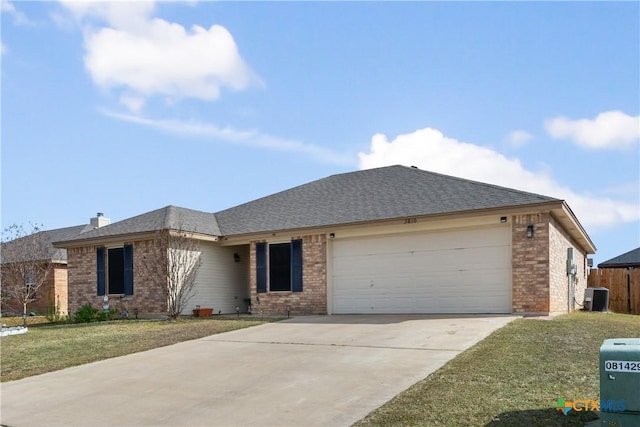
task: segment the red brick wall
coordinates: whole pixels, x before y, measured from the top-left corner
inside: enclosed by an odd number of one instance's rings
[[[34,312],[40,315],[47,315],[50,309],[55,303],[55,296],[59,296],[60,300],[60,310],[61,314],[67,314],[67,302],[66,298],[67,292],[67,270],[65,265],[61,264],[54,264],[45,281],[36,292],[36,299],[28,304],[27,308],[27,312]],[[1,309],[3,314],[21,314],[23,310],[22,304],[14,300],[7,300],[2,303]]]
[[[326,235],[318,235],[296,236],[291,239],[303,239],[303,292],[270,292],[257,294],[256,289],[256,268],[255,247],[257,242],[251,242],[250,249],[250,284],[253,314],[259,314],[287,316],[287,306],[291,306],[291,315],[314,314],[327,314],[327,271],[326,248]],[[257,304],[257,296],[260,300],[260,304]]]
[[[161,284],[150,283],[140,269],[135,267],[144,260],[159,256],[158,251],[152,246],[151,241],[133,242],[134,266],[134,295],[125,297],[124,301],[120,300],[120,295],[110,295],[110,309],[121,312],[123,307],[128,307],[131,316],[133,316],[133,309],[138,307],[140,315],[166,314],[166,300]],[[89,303],[102,311],[103,297],[97,295],[96,246],[76,248],[67,250],[69,277],[68,290],[69,312],[72,316],[82,305]]]
[[[513,313],[548,313],[550,309],[549,276],[550,259],[549,254],[549,228],[550,214],[531,214],[529,215],[517,215],[512,217],[512,282],[513,288],[512,299]],[[534,235],[530,239],[526,235],[528,225],[534,225]]]

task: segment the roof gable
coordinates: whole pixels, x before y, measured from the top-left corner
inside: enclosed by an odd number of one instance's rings
[[[554,198],[426,171],[415,168],[396,165],[387,167],[334,175],[215,213],[223,235],[229,235],[343,224],[417,216],[461,212],[500,207],[516,206],[561,201]]]
[[[214,214],[170,205],[159,209],[101,227],[92,229],[72,238],[58,240],[57,243],[63,244],[69,241],[95,239],[144,233],[148,233],[164,229],[179,230],[206,235],[217,236],[221,234]]]

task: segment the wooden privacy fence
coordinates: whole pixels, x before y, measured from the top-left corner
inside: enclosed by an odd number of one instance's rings
[[[609,289],[609,311],[620,313],[640,314],[640,268],[634,268],[630,269],[622,268],[603,268],[591,270],[588,277],[588,287],[603,287]]]

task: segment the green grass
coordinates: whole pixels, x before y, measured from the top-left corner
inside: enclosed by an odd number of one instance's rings
[[[566,417],[554,408],[559,397],[567,400],[590,399],[599,400],[599,348],[605,338],[640,337],[640,316],[579,312],[549,320],[518,319],[494,333],[438,370],[356,423],[356,427],[377,426],[583,426],[585,422],[596,418],[592,412],[570,412]]]
[[[134,320],[78,324],[36,325],[29,327],[29,331],[25,334],[2,337],[0,343],[0,353],[1,361],[0,380],[4,382],[62,369],[69,367],[173,344],[210,335],[257,325],[270,321],[266,319],[194,319],[188,318],[176,321]]]

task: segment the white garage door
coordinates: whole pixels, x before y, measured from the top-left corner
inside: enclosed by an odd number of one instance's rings
[[[379,237],[336,240],[332,242],[334,314],[388,313],[511,313],[511,254],[510,231],[507,226]]]

